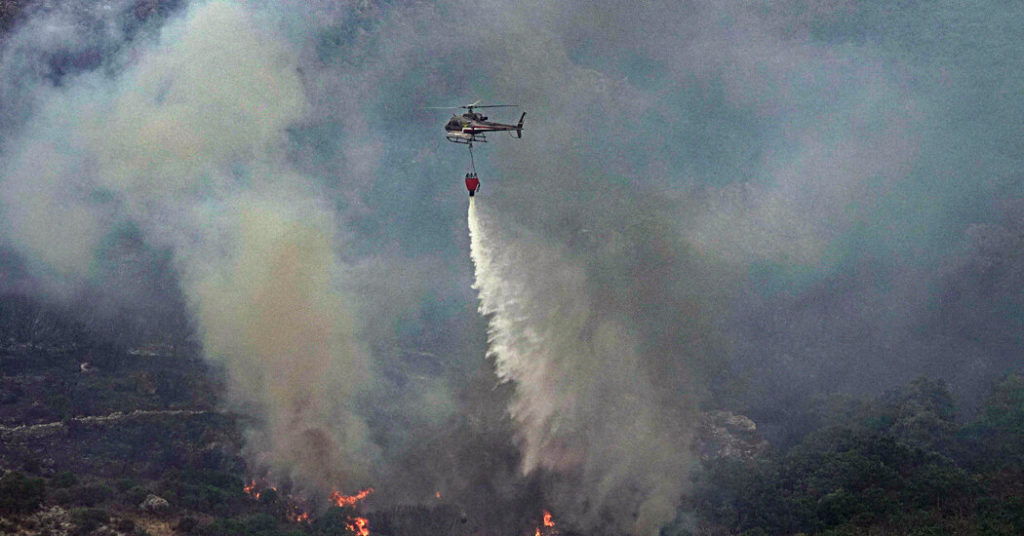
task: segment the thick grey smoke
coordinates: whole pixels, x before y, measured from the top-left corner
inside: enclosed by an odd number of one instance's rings
[[[285,130],[309,113],[295,52],[242,5],[230,1],[197,4],[161,30],[157,41],[132,49],[122,69],[112,76],[86,74],[48,96],[21,135],[4,147],[8,160],[0,187],[8,237],[37,265],[64,280],[86,279],[103,237],[127,220],[140,227],[149,243],[172,251],[182,287],[207,355],[228,370],[230,403],[253,414],[263,423],[254,430],[250,445],[259,463],[313,491],[367,484],[373,454],[363,420],[352,411],[352,401],[370,378],[365,349],[355,339],[352,301],[344,289],[347,270],[336,255],[341,242],[335,212],[310,182],[284,162]]]

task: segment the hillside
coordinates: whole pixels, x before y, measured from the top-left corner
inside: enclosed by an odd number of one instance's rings
[[[352,523],[358,516],[353,505],[326,508],[306,504],[306,497],[293,496],[251,479],[250,470],[241,456],[243,418],[218,409],[219,373],[202,362],[194,345],[158,343],[129,345],[99,337],[61,308],[20,295],[0,295],[0,535],[155,535],[321,535],[358,534],[363,529]],[[465,516],[451,505],[439,504],[363,512],[374,534],[416,534],[426,526],[450,533],[464,528]]]

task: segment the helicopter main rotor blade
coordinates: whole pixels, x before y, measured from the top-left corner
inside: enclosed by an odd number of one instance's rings
[[[422,107],[419,109],[468,109],[481,108],[504,107],[518,107],[518,104],[508,104],[486,105],[479,105],[474,103],[474,104],[465,105],[457,106],[435,107],[434,106],[428,107]]]
[[[504,107],[517,107],[517,104],[500,104],[496,105],[465,105],[459,108],[481,108]]]

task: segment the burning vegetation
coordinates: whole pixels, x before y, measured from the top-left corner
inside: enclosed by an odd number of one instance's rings
[[[276,487],[268,486],[264,483],[259,483],[255,480],[250,480],[249,484],[245,485],[243,488],[244,492],[255,500],[260,500],[261,496],[265,496],[264,494],[266,490],[277,492]]]
[[[553,520],[552,515],[549,511],[543,509],[542,524],[536,527],[534,534],[534,536],[557,536],[559,533],[555,527],[555,524]]]
[[[438,507],[415,506],[395,507],[387,511],[372,511],[365,515],[355,511],[365,499],[375,492],[374,488],[367,488],[347,496],[337,489],[328,494],[329,510],[316,516],[306,497],[283,493],[263,479],[251,479],[242,489],[252,500],[265,502],[278,501],[283,505],[285,518],[290,522],[315,527],[322,524],[341,529],[354,536],[370,536],[371,518],[378,529],[377,534],[406,534],[410,520],[421,528],[428,526],[443,534],[465,533],[465,530],[475,530],[479,535],[481,528],[470,529],[464,525],[467,520],[464,512],[460,513],[450,505]],[[526,533],[521,536],[560,536],[564,533],[557,528],[551,512],[543,508],[539,522],[531,533]],[[441,491],[435,491],[433,498],[441,500]],[[466,528],[461,531],[455,528],[460,525]]]
[[[285,517],[293,523],[308,524],[314,520],[311,510],[305,498],[291,494],[281,495],[276,487],[268,485],[266,481],[253,479],[243,487],[244,492],[254,500],[267,500],[270,492],[278,500],[282,501],[286,510]],[[368,488],[351,495],[344,495],[338,490],[332,491],[328,497],[328,502],[333,506],[340,508],[355,508],[357,504],[374,492],[374,488]],[[369,536],[369,519],[353,515],[347,515],[344,524],[349,531],[360,536]]]
[[[339,507],[352,506],[361,501],[374,492],[374,488],[369,488],[360,491],[354,495],[342,495],[338,490],[334,490],[329,497],[329,501],[333,504]]]
[[[352,517],[347,524],[348,529],[359,536],[369,536],[370,532],[368,527],[369,523],[368,519],[360,517]]]

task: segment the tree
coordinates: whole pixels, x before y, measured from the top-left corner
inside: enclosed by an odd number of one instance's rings
[[[903,388],[887,393],[882,399],[885,418],[890,424],[889,434],[905,443],[928,450],[947,451],[952,441],[956,426],[956,407],[952,394],[943,380],[919,377]]]
[[[963,433],[967,448],[967,456],[972,465],[980,469],[995,469],[1001,467],[1024,467],[1024,374],[1011,374],[996,382],[992,392],[982,408],[978,420],[966,428]]]

